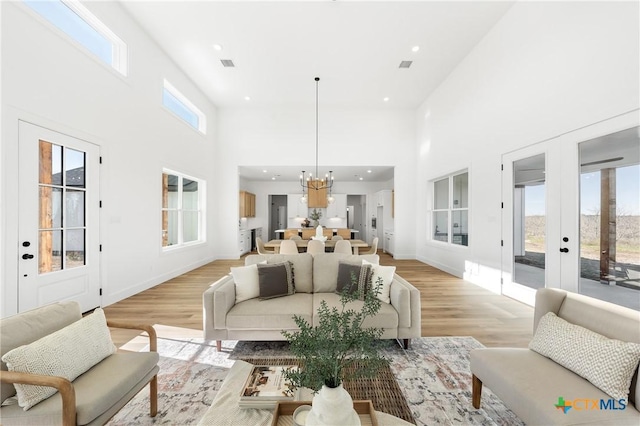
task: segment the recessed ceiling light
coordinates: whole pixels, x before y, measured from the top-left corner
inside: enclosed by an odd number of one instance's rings
[[[419,51],[420,47],[421,46],[415,45],[417,46],[415,46],[411,49],[414,53],[415,52]]]
[[[272,180],[276,180],[276,177],[274,176],[273,175]]]
[[[367,173],[372,173],[372,170],[367,170]]]
[[[247,101],[250,101],[252,99],[248,96],[246,96],[243,98]]]
[[[223,46],[219,44],[214,44],[213,46],[214,50],[218,51],[222,51],[223,50]]]
[[[383,100],[384,102],[388,102],[390,98],[388,97],[384,97]]]
[[[261,171],[264,173],[267,173],[267,170],[266,169]]]
[[[361,177],[358,179],[362,181],[363,179],[363,177]]]

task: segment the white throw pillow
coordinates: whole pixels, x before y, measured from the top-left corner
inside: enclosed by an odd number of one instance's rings
[[[373,289],[375,289],[381,279],[382,284],[380,288],[380,291],[377,295],[378,299],[385,303],[390,303],[390,289],[394,276],[396,270],[396,266],[384,266],[377,264],[375,264],[363,259],[362,262],[363,265],[371,265],[372,273],[371,284]]]
[[[615,399],[627,399],[632,378],[638,366],[640,359],[640,344],[612,339],[575,324],[570,323],[550,312],[542,316],[534,336],[529,345],[530,349],[554,361],[591,382],[595,386]]]
[[[258,298],[260,294],[259,287],[259,280],[257,264],[247,265],[249,266],[235,267],[230,267],[236,288],[236,298],[235,303],[237,303],[254,298]],[[267,260],[258,262],[260,264],[267,264]]]
[[[23,372],[51,376],[60,376],[72,381],[108,356],[116,352],[116,348],[112,341],[109,329],[102,309],[98,308],[93,313],[57,331],[27,345],[23,345],[8,352],[2,357],[2,361],[6,362],[9,371]],[[25,411],[56,393],[56,389],[51,387],[19,384],[15,384],[19,404]]]

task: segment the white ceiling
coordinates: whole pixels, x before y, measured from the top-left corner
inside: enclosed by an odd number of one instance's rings
[[[513,1],[250,1],[121,1],[122,5],[218,108],[249,107],[307,107],[315,103],[315,76],[320,77],[319,107],[416,109],[509,9]],[[334,169],[336,181],[357,181],[361,175],[367,182],[393,180],[393,167],[328,167],[322,169]],[[250,180],[272,180],[276,167],[240,167],[239,176]],[[296,181],[303,166],[278,165],[278,181]],[[236,68],[223,68],[221,59],[232,59]],[[399,69],[402,60],[414,61],[409,69]],[[223,51],[215,51],[214,44],[222,45]],[[420,46],[417,52],[412,51],[413,46]]]
[[[310,105],[315,101],[315,76],[321,77],[320,105],[339,105],[343,107],[386,108],[417,108],[496,23],[515,2],[508,1],[241,1],[121,1],[122,5],[175,62],[218,107],[275,106]],[[220,59],[232,59],[236,68],[223,68]],[[410,69],[399,69],[402,60],[414,61]],[[221,52],[214,50],[214,43],[224,46]],[[411,52],[414,46],[420,46],[419,52]]]

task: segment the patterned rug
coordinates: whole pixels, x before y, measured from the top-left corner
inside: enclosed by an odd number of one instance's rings
[[[471,337],[431,337],[412,340],[410,350],[403,350],[397,343],[389,341],[382,351],[390,361],[390,367],[407,401],[417,425],[524,425],[488,388],[483,388],[482,409],[476,411],[471,405],[471,377],[469,369],[469,351],[483,346]],[[216,352],[215,343],[195,338],[167,338],[159,337],[160,369],[158,380],[158,414],[154,419],[148,416],[149,405],[148,390],[144,390],[135,397],[110,421],[109,425],[149,425],[153,424],[182,425],[196,424],[209,408],[228,370],[236,359],[255,357],[290,357],[287,342],[246,342],[224,341],[222,352]]]

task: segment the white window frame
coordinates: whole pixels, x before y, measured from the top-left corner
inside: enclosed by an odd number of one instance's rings
[[[166,174],[173,175],[178,177],[178,182],[177,186],[178,190],[178,200],[177,207],[173,208],[165,208],[162,204],[162,191],[160,197],[160,202],[161,212],[168,211],[174,211],[178,213],[177,218],[177,243],[172,245],[162,246],[163,233],[162,224],[162,219],[160,224],[161,230],[161,238],[160,245],[163,251],[170,251],[176,249],[206,242],[206,181],[174,170],[163,168],[162,175]],[[198,238],[192,241],[184,242],[184,227],[183,214],[186,209],[183,208],[183,187],[182,183],[184,178],[194,181],[198,183],[198,207],[196,211],[198,212]],[[187,211],[194,211],[190,209]]]
[[[465,169],[430,180],[431,193],[430,210],[428,233],[428,240],[440,244],[445,244],[452,247],[456,247],[469,248],[470,222],[470,191],[469,170]],[[453,212],[467,211],[467,244],[458,244],[453,242]],[[453,181],[455,177],[463,174],[467,174],[467,207],[455,207],[453,199],[454,193]],[[435,214],[439,212],[447,212],[447,241],[439,240],[434,238],[434,230]],[[448,180],[448,193],[447,208],[435,209],[436,197],[435,183],[446,179]]]
[[[192,113],[198,117],[198,126],[196,127],[182,118],[168,106],[164,102],[164,95],[163,97],[162,104],[164,108],[181,121],[203,134],[206,134],[207,128],[206,115],[185,96],[179,91],[165,78],[163,81],[163,92],[166,91],[174,97],[188,109]]]
[[[101,63],[105,63],[126,77],[128,73],[128,45],[88,9],[77,0],[57,0],[67,7],[83,20],[98,33],[108,40],[111,44],[112,57],[110,63],[104,61],[92,52],[79,40],[70,35],[48,18],[26,4],[25,5],[31,12],[36,14],[44,20],[50,26],[62,34],[76,45],[80,46],[83,51],[87,53],[93,58],[97,58]]]

